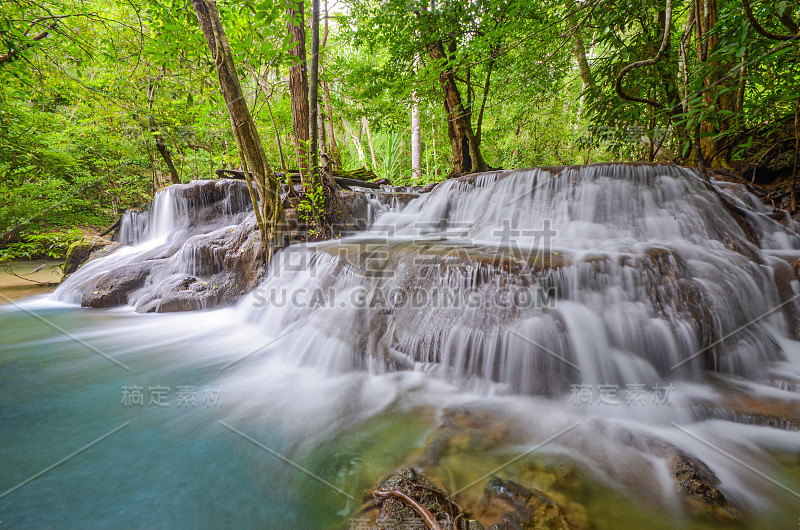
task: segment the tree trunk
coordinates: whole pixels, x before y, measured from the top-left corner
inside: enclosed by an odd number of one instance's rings
[[[798,174],[798,158],[800,155],[800,97],[795,101],[794,108],[794,128],[795,140],[794,161],[792,177],[791,200],[791,212],[795,213],[797,209],[796,194],[796,186]]]
[[[317,109],[318,115],[317,121],[319,134],[319,152],[327,154],[328,150],[327,145],[326,122],[326,116],[321,103],[318,103]]]
[[[672,42],[669,38],[663,56],[663,60],[658,63],[656,67],[658,71],[662,86],[664,90],[667,102],[666,108],[668,116],[672,119],[683,112],[683,104],[679,89],[677,80],[673,75],[670,65],[672,64]],[[670,32],[672,28],[667,28],[666,10],[659,11],[658,19],[661,32]]]
[[[475,130],[476,141],[478,145],[480,145],[482,136],[482,128],[485,110],[489,94],[492,71],[497,59],[497,53],[501,44],[499,42],[490,48],[490,56],[491,58],[487,66],[487,71],[483,89],[481,103],[477,123]]]
[[[365,157],[361,143],[359,138],[357,138],[348,121],[343,118],[343,123],[347,132],[349,133],[356,149],[358,157],[363,166],[366,162]]]
[[[431,124],[431,129],[432,131],[431,138],[433,153],[434,175],[434,179],[438,181],[438,167],[437,163],[436,142],[436,133],[433,124]]]
[[[370,150],[371,158],[373,167],[373,171],[377,172],[378,170],[374,149],[369,122],[367,117],[363,115],[362,120],[362,124],[364,128],[367,135],[368,143]]]
[[[284,221],[284,214],[281,202],[280,187],[266,157],[257,129],[247,106],[236,71],[229,45],[214,0],[192,0],[194,9],[213,58],[221,89],[231,121],[233,135],[236,142],[260,232],[264,243],[267,262],[271,258],[274,248],[279,248],[284,243],[280,228]],[[251,172],[254,178],[259,197],[254,193]]]
[[[426,45],[426,49],[433,62],[442,66],[439,76],[439,80],[443,91],[443,101],[448,122],[448,130],[453,156],[453,175],[485,171],[488,169],[482,157],[477,140],[474,134],[467,114],[463,106],[460,93],[456,83],[454,74],[447,64],[447,57],[442,42],[439,40]]]
[[[738,87],[736,95],[736,100],[734,108],[736,115],[736,127],[739,127],[741,119],[741,114],[744,109],[744,103],[746,90],[747,86],[746,82],[747,78],[747,70],[748,52],[746,49],[742,56],[738,76]]]
[[[573,33],[574,47],[574,52],[578,66],[580,76],[583,83],[583,89],[586,90],[586,89],[594,86],[594,82],[590,66],[587,59],[584,42],[579,29],[576,28]]]
[[[156,147],[166,164],[173,184],[180,184],[181,180],[173,161],[171,154],[164,141],[164,139],[157,126],[153,114],[153,107],[155,87],[151,80],[148,84],[148,123],[150,132],[154,139]]]
[[[319,0],[312,0],[312,17],[311,26],[312,36],[309,79],[308,78],[309,93],[309,129],[310,167],[312,178],[312,182],[317,183],[319,179],[318,167],[319,163],[319,139],[318,88],[319,66],[319,48],[320,44],[319,25]]]
[[[730,89],[731,80],[727,73],[731,69],[726,65],[715,62],[709,62],[708,54],[718,41],[718,36],[711,32],[718,20],[717,0],[695,0],[695,18],[697,57],[702,66],[708,69],[711,73],[703,80],[704,92],[703,101],[708,108],[713,105],[714,111],[719,115],[720,111],[730,111],[733,107],[734,95]],[[714,134],[729,130],[730,119],[723,116],[717,119],[718,125],[706,120],[701,123],[700,128],[701,137],[700,139],[702,150],[705,154],[705,161],[706,165],[719,167],[721,164],[716,142],[709,137]]]
[[[288,0],[288,14],[289,20],[287,24],[288,31],[295,45],[289,52],[295,57],[295,62],[289,69],[289,86],[293,127],[297,157],[297,161],[304,187],[307,188],[310,182],[308,175],[309,162],[309,154],[306,149],[308,145],[310,128],[309,121],[309,91],[306,67],[305,32],[304,17],[304,5],[302,1]]]
[[[576,27],[573,34],[574,46],[574,52],[580,75],[582,82],[582,88],[578,103],[578,108],[576,113],[575,130],[579,131],[584,108],[587,89],[594,85],[591,70],[586,55],[584,43],[579,31]]]
[[[341,155],[336,141],[333,120],[333,111],[329,85],[322,77],[320,81],[323,91],[323,96],[325,111],[327,118],[325,122],[326,126],[326,132],[328,148],[328,154],[332,165],[332,169],[340,169],[342,165]]]
[[[164,142],[163,136],[159,133],[152,122],[152,117],[151,120],[151,132],[152,130],[155,138],[156,147],[164,160],[168,168],[170,175],[172,184],[180,184],[181,180],[173,161],[169,150]]]
[[[420,179],[422,175],[421,166],[421,137],[420,120],[419,101],[416,91],[412,91],[411,126],[411,147],[412,169],[412,178],[416,180]]]

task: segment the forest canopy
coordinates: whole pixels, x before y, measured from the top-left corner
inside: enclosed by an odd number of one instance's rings
[[[471,171],[607,161],[664,161],[715,168],[764,182],[796,173],[800,90],[800,10],[795,2],[758,0],[528,1],[505,0],[227,1],[216,2],[244,98],[261,139],[268,166],[281,172],[316,168],[315,150],[332,169],[351,170],[364,167],[395,184],[424,184]],[[0,260],[62,254],[70,241],[109,225],[126,209],[144,206],[156,190],[168,184],[215,177],[217,168],[243,169],[210,50],[190,0],[5,0],[0,8],[0,227]]]

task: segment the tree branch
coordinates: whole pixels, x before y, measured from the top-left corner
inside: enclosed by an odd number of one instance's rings
[[[0,56],[0,64],[12,62],[19,54],[21,52],[27,49],[32,45],[29,43],[16,48],[12,48],[6,53]],[[33,41],[38,41],[47,37],[50,31],[55,29],[59,23],[56,20],[44,30],[31,39]]]
[[[669,40],[672,15],[672,0],[667,0],[666,5],[665,24],[664,33],[661,45],[657,53],[653,58],[636,62],[628,65],[621,70],[617,77],[615,85],[615,90],[620,97],[628,101],[643,103],[650,105],[658,109],[664,109],[663,105],[655,101],[630,95],[625,92],[622,85],[625,76],[634,69],[657,64],[663,56],[669,44]]]
[[[785,41],[796,39],[798,37],[797,26],[788,14],[789,13],[785,13],[785,17],[781,17],[781,21],[786,27],[790,29],[794,26],[795,34],[789,35],[779,35],[771,32],[760,25],[754,14],[749,0],[741,0],[748,19],[755,30],[760,34],[770,39]]]

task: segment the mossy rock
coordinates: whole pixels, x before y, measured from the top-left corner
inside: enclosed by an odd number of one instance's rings
[[[64,278],[78,270],[83,264],[87,262],[95,251],[102,249],[111,244],[111,241],[101,237],[92,235],[90,236],[85,236],[69,245],[66,254],[63,268]]]

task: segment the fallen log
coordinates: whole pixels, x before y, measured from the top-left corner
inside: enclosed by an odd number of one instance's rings
[[[352,179],[363,181],[368,180],[374,180],[378,178],[377,173],[362,166],[354,170],[347,171],[341,170],[333,170],[332,173],[334,177]]]
[[[334,180],[342,189],[350,189],[350,186],[354,186],[371,189],[381,189],[382,183],[365,181],[358,178],[340,177],[336,174],[348,174],[353,172],[334,172]],[[224,169],[217,169],[215,172],[219,178],[231,178],[241,180],[245,180],[244,172],[240,170]],[[295,172],[289,171],[288,173],[291,178],[293,183],[301,183],[301,178],[299,172]],[[279,172],[275,172],[275,177],[283,183],[286,177],[286,173]],[[377,176],[372,173],[375,178]]]
[[[109,233],[117,229],[119,226],[123,217],[124,213],[124,211],[123,210],[123,214],[118,217],[116,221],[111,225],[103,230],[99,235],[101,237],[105,236]]]
[[[246,180],[245,177],[244,171],[239,170],[225,169],[218,169],[214,171],[218,178],[229,178],[239,180]]]
[[[335,182],[340,186],[346,185],[347,186],[353,186],[372,189],[381,189],[381,184],[373,182],[369,182],[356,179],[341,177],[334,177]]]

